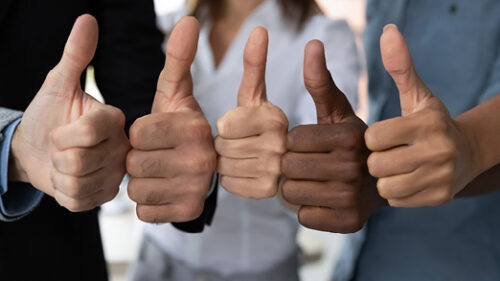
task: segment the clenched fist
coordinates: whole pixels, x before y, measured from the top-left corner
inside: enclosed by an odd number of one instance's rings
[[[50,71],[43,85],[25,112],[21,122],[13,136],[12,153],[16,169],[11,180],[28,181],[36,188],[54,197],[58,203],[71,211],[83,211],[91,209],[113,199],[118,191],[119,185],[125,173],[125,159],[129,146],[124,130],[125,116],[119,109],[100,103],[81,90],[80,79],[82,73],[93,58],[98,40],[98,27],[95,18],[89,15],[83,15],[77,19],[66,44],[62,58],[56,67]]]
[[[307,227],[319,230],[343,233],[355,232],[361,228],[365,222],[377,208],[386,204],[377,194],[374,181],[368,174],[366,167],[366,161],[368,154],[363,137],[366,126],[354,113],[348,101],[344,95],[336,86],[327,68],[325,58],[323,44],[318,41],[312,41],[306,46],[304,62],[304,76],[305,84],[316,105],[318,125],[298,126],[288,133],[287,147],[289,151],[283,156],[282,165],[282,170],[286,178],[282,188],[282,193],[285,200],[292,204],[301,206],[298,212],[298,219],[301,224]]]
[[[481,172],[473,168],[479,166],[472,163],[476,161],[470,140],[464,132],[460,123],[453,120],[445,106],[427,87],[420,79],[414,68],[405,40],[394,25],[387,25],[380,41],[382,57],[385,67],[398,87],[402,111],[402,116],[373,124],[367,131],[365,135],[368,148],[373,151],[368,160],[369,171],[375,177],[379,178],[377,185],[380,195],[387,199],[390,205],[401,207],[415,207],[439,205],[448,202],[472,180]]]
[[[252,31],[245,48],[244,57],[244,73],[238,95],[238,107],[231,110],[218,120],[217,125],[219,135],[214,142],[219,157],[217,169],[221,176],[220,181],[221,185],[228,191],[243,197],[260,199],[274,196],[278,189],[278,182],[281,172],[281,157],[286,148],[286,133],[288,129],[288,121],[283,111],[266,100],[265,74],[268,43],[267,31],[263,27],[258,27]]]
[[[193,17],[184,17],[177,24],[171,34],[167,45],[165,66],[159,77],[152,113],[135,121],[130,130],[130,141],[133,148],[127,156],[127,170],[131,176],[128,188],[129,197],[138,204],[136,210],[139,219],[148,222],[185,222],[195,219],[201,215],[216,164],[216,156],[210,126],[193,95],[193,86],[190,68],[196,54],[199,31],[199,23]]]

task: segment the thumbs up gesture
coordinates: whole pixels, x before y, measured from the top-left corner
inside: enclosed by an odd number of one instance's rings
[[[367,126],[354,113],[346,97],[336,86],[327,68],[326,64],[323,44],[318,41],[311,41],[306,45],[304,63],[304,79],[306,87],[313,99],[316,106],[318,124],[298,126],[289,132],[287,143],[288,152],[282,158],[282,171],[286,178],[282,188],[283,198],[291,204],[301,206],[298,212],[298,219],[301,224],[307,227],[319,230],[343,233],[355,232],[361,228],[368,217],[378,208],[387,204],[377,194],[374,181],[368,174],[366,167],[366,162],[368,151],[364,143],[363,136]]]
[[[56,67],[49,72],[43,85],[27,109],[13,137],[11,158],[15,163],[10,166],[16,168],[11,174],[11,180],[28,181],[36,188],[54,197],[58,203],[71,211],[85,211],[111,200],[117,194],[119,185],[125,173],[125,158],[129,145],[124,130],[125,116],[119,109],[101,103],[82,91],[80,84],[80,77],[92,59],[96,49],[98,38],[98,27],[95,18],[89,15],[83,15],[77,19],[66,44],[62,58]]]
[[[281,171],[281,156],[285,151],[286,133],[288,129],[288,121],[282,110],[267,101],[266,95],[265,74],[267,56],[268,38],[267,31],[261,27],[256,27],[252,32],[245,47],[244,56],[244,73],[238,94],[238,107],[231,110],[218,120],[217,125],[219,135],[215,141],[215,147],[219,156],[217,169],[221,176],[220,181],[221,185],[228,191],[243,197],[259,199],[273,197],[278,189],[278,182]]]
[[[392,77],[398,88],[402,112],[402,116],[373,124],[366,132],[365,137],[368,148],[373,151],[368,160],[369,171],[373,176],[378,178],[377,187],[380,195],[387,199],[390,205],[401,207],[414,207],[440,205],[449,201],[471,181],[479,172],[469,168],[478,165],[468,165],[474,161],[470,142],[461,128],[460,124],[454,121],[441,101],[436,97],[432,93],[420,79],[414,68],[406,43],[396,26],[388,25],[384,29],[380,42],[382,57],[386,69]]]
[[[216,156],[210,126],[193,95],[193,86],[190,68],[196,54],[199,31],[199,23],[193,17],[184,17],[176,25],[171,34],[167,45],[165,66],[160,75],[151,114],[136,120],[130,130],[130,141],[133,148],[127,156],[127,170],[131,176],[128,188],[129,197],[138,204],[136,210],[139,219],[148,222],[183,222],[195,219],[201,215],[216,163]]]

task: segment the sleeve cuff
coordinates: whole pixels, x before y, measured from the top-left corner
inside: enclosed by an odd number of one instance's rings
[[[11,141],[15,130],[21,119],[21,117],[8,126],[3,132],[4,139],[0,143],[0,211],[3,217],[11,219],[25,215],[35,208],[38,204],[43,196],[43,193],[28,184],[10,183],[10,188],[9,190],[8,175],[8,164],[10,152]]]

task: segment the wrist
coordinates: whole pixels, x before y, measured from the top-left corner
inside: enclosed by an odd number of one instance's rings
[[[8,170],[8,180],[11,181],[25,182],[29,182],[28,177],[23,167],[21,159],[22,151],[20,148],[20,141],[17,128],[13,135],[11,143],[10,150]]]
[[[460,134],[463,139],[463,147],[459,147],[465,155],[467,160],[463,163],[466,164],[465,171],[469,171],[470,175],[470,180],[474,179],[477,176],[488,169],[488,157],[481,148],[480,143],[474,130],[474,126],[464,120],[459,117],[454,122],[456,127]]]

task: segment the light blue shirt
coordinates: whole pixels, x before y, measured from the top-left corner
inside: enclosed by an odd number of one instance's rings
[[[0,211],[3,217],[14,219],[29,213],[40,201],[43,196],[43,193],[33,187],[26,185],[16,185],[15,188],[9,189],[8,182],[8,165],[10,150],[10,146],[13,134],[18,124],[20,123],[21,119],[18,119],[5,128],[2,134],[4,137],[0,142]]]
[[[397,88],[383,66],[380,55],[379,38],[385,24],[396,23],[406,39],[418,73],[431,91],[443,101],[453,117],[500,93],[500,0],[367,0],[367,27],[365,33],[365,45],[369,78],[370,118],[371,122],[399,116],[401,112]],[[350,280],[354,276],[356,281],[445,280],[461,281],[478,280],[500,280],[500,192],[473,198],[459,199],[440,207],[406,209],[389,207],[376,212],[369,220],[364,230],[348,237],[333,277],[338,281]]]

